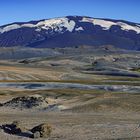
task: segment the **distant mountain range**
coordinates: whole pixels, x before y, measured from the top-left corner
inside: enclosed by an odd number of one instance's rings
[[[73,47],[82,45],[95,46],[108,45],[112,45],[118,48],[133,50],[140,50],[140,24],[121,20],[103,19],[99,19],[90,17],[76,16],[68,16],[66,17],[49,19],[37,21],[33,21],[21,23],[14,23],[2,26],[0,26],[0,47],[6,47],[21,46],[37,48],[45,48],[66,47]]]

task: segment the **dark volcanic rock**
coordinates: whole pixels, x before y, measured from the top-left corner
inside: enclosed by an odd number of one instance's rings
[[[35,138],[37,136],[38,137],[39,136],[38,131],[40,133],[40,137],[47,138],[51,135],[52,129],[52,127],[48,124],[45,123],[41,124],[37,126],[36,126],[30,130],[32,131],[30,132],[34,133]]]
[[[9,124],[2,125],[2,129],[7,133],[12,134],[18,134],[22,133],[25,129],[26,128],[22,127],[23,126],[19,123],[21,122],[15,121],[13,123]]]
[[[42,97],[38,97],[30,96],[32,97],[28,96],[22,96],[24,97],[20,97],[14,98],[11,100],[7,102],[2,104],[2,106],[16,108],[24,109],[28,109],[38,107],[38,108],[42,107],[42,108],[47,106],[48,104],[49,103],[45,100],[46,99]]]

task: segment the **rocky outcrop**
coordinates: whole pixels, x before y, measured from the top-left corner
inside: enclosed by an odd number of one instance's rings
[[[14,98],[11,100],[0,105],[1,106],[9,107],[14,108],[25,109],[40,108],[44,108],[48,106],[48,102],[47,101],[44,97],[40,96],[25,96],[21,97],[18,97]]]
[[[24,130],[25,132],[25,128],[21,125],[21,123],[17,121],[12,122],[14,123],[2,125],[2,127],[1,128],[6,132],[10,134],[19,134],[23,132]]]
[[[0,132],[4,132],[10,134],[20,136],[31,138],[49,138],[52,132],[52,126],[46,123],[44,123],[34,127],[30,130],[29,130],[24,127],[23,127],[22,123],[18,121],[15,121],[10,124],[5,124],[1,126],[0,127]]]
[[[50,137],[52,130],[52,129],[51,125],[47,124],[48,123],[45,123],[41,124],[37,126],[35,126],[35,127],[31,129],[32,134],[33,132],[33,137],[36,138],[41,137],[46,138]]]

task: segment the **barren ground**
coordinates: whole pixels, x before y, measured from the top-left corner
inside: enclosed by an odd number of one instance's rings
[[[109,54],[104,57],[95,53],[96,54],[89,54],[71,55],[59,57],[28,59],[29,63],[21,63],[17,60],[5,60],[0,62],[0,103],[3,103],[20,96],[27,96],[31,95],[34,96],[39,95],[45,97],[48,102],[48,109],[21,109],[17,107],[14,108],[10,107],[0,107],[0,125],[7,123],[10,123],[16,120],[20,121],[25,128],[30,129],[39,124],[46,122],[52,125],[53,131],[49,140],[92,140],[96,139],[103,140],[140,140],[140,93],[139,89],[140,87],[140,56],[138,53],[134,54],[130,53],[122,54]],[[27,134],[29,132],[19,135],[11,135],[6,133],[1,130],[0,133],[0,140],[7,140],[30,139]],[[51,88],[36,88],[39,85],[48,83],[56,83],[55,87]],[[85,88],[85,86],[100,86],[100,88],[93,89],[89,88]],[[96,63],[92,63],[92,57],[96,55]],[[7,84],[15,84],[12,87]],[[62,83],[69,85],[65,87]],[[118,87],[123,87],[118,91]],[[78,88],[76,84],[80,84]],[[24,88],[22,87],[24,83]]]

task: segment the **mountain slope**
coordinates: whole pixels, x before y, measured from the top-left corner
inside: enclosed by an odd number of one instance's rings
[[[1,26],[0,29],[0,47],[22,46],[35,47],[45,47],[43,48],[52,47],[69,47],[81,45],[99,46],[102,45],[112,45],[119,48],[126,49],[136,50],[140,50],[140,24],[124,21],[120,20],[102,19],[97,19],[89,17],[73,16],[66,16],[68,17],[57,18],[45,20],[27,22],[23,23],[15,23],[7,25]]]

